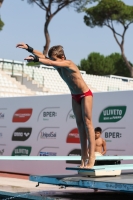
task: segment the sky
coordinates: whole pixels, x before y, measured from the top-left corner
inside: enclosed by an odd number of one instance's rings
[[[49,30],[51,41],[50,46],[57,45],[63,45],[64,49],[67,59],[72,60],[76,65],[80,64],[81,59],[87,58],[88,55],[92,52],[98,52],[106,56],[112,53],[116,52],[120,53],[120,50],[112,34],[111,30],[106,27],[100,28],[99,27],[91,28],[85,25],[83,18],[85,13],[77,13],[72,7],[68,7],[61,10],[52,20],[49,26]],[[5,25],[0,33],[0,58],[5,59],[19,61],[24,61],[24,58],[30,54],[26,51],[21,49],[16,48],[16,44],[22,42],[26,43],[38,50],[42,52],[45,42],[44,31],[43,33],[45,18],[45,11],[44,11],[36,5],[29,5],[26,0],[5,0],[0,10],[1,18]],[[125,42],[125,53],[128,60],[133,63],[133,25],[132,23],[126,33]],[[133,0],[122,0],[129,5],[133,5]],[[120,25],[116,25],[117,31],[121,33],[122,30]]]

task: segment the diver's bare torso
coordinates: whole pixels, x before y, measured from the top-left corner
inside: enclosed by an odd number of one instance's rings
[[[95,152],[97,152],[102,153],[103,151],[103,139],[101,138],[99,138],[95,140]]]
[[[69,88],[72,94],[81,94],[88,91],[89,89],[87,85],[83,79],[78,68],[77,67],[73,62],[71,65],[71,67],[63,67],[61,68],[55,67],[63,80],[65,81]]]

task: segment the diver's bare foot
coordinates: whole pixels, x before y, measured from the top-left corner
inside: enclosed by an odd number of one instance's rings
[[[81,166],[80,164],[79,168],[84,168],[86,164],[86,161],[90,158],[87,156],[81,159]]]
[[[81,159],[81,166],[80,164],[79,168],[84,168],[85,164],[84,166],[84,161],[85,160]]]
[[[95,156],[91,156],[90,155],[89,160],[88,162],[84,168],[90,169],[94,166],[95,160]]]

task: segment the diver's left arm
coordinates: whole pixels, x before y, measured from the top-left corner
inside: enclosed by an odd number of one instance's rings
[[[45,58],[40,58],[37,56],[29,56],[27,57],[23,60],[27,60],[29,63],[31,61],[38,62],[42,63],[46,65],[59,67],[60,68],[67,67],[71,67],[72,65],[72,61],[68,60],[55,61]]]

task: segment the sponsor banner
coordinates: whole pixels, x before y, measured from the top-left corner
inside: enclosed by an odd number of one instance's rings
[[[0,146],[6,146],[6,144],[0,144]]]
[[[5,115],[7,108],[0,108],[0,121],[4,119],[5,117]]]
[[[48,155],[62,156],[78,154],[78,152],[74,152],[74,150],[80,149],[80,139],[73,112],[71,102],[71,94],[65,95],[57,95],[35,96],[14,98],[0,98],[0,106],[1,104],[0,112],[4,114],[4,118],[0,120],[0,143],[7,145],[5,146],[0,145],[1,154],[4,148],[3,156],[50,156]],[[107,148],[107,155],[133,155],[132,142],[133,118],[133,108],[131,99],[133,98],[133,91],[112,92],[94,93],[94,97],[92,113],[94,128],[100,126],[103,131],[101,136],[106,140]],[[33,161],[31,166],[31,161],[26,161],[26,168],[23,161],[18,162],[18,165],[14,165],[14,161],[1,161],[0,167],[0,171],[5,171],[18,173],[35,174],[41,175],[44,174],[68,174],[74,173],[65,169],[66,165],[71,165],[65,161],[56,161],[45,162],[39,161]],[[31,116],[28,111],[22,109],[32,109]],[[75,163],[75,166],[80,165],[80,163]],[[26,128],[30,128],[30,130],[23,130]],[[54,171],[52,170],[54,165]],[[5,110],[1,108],[6,108]]]
[[[74,149],[70,151],[67,155],[68,156],[81,156],[81,149]],[[79,164],[80,166],[81,162],[82,161],[71,160],[67,160],[66,163],[73,164]]]
[[[109,106],[111,107],[107,107],[103,110],[102,111],[99,117],[99,122],[102,123],[100,122],[105,123],[112,123],[120,121],[124,116],[126,112],[126,106]]]
[[[75,121],[75,116],[72,109],[68,112],[66,119],[66,121],[72,121],[72,123],[74,119]]]
[[[32,128],[28,128],[22,127],[24,128],[17,128],[13,133],[12,137],[12,141],[25,141],[30,137],[32,130]]]
[[[122,137],[126,135],[124,133],[126,128],[124,127],[108,127],[104,129],[103,128],[102,135],[100,135],[106,139],[104,140],[108,140],[113,141],[119,140],[119,143],[121,139],[122,141]]]
[[[23,123],[28,121],[30,118],[32,114],[32,109],[30,108],[22,108],[24,109],[20,109],[15,112],[12,119],[12,122],[17,122],[18,123],[23,122]]]
[[[5,115],[3,112],[0,112],[0,120],[3,119],[4,119]]]
[[[116,150],[117,153],[122,151],[125,151],[126,145],[125,147],[126,142],[126,133],[125,135],[126,128],[124,127],[108,127],[104,129],[101,136],[102,137],[105,139],[107,148],[107,152],[111,151],[114,152]],[[124,140],[125,142],[123,142]]]
[[[42,120],[46,121],[53,120],[58,117],[58,111],[60,107],[47,107],[49,108],[45,108],[39,113],[37,121],[42,121]]]
[[[39,133],[37,137],[37,140],[42,139],[56,139],[57,137],[57,132],[59,128],[60,127],[46,127],[42,129]]]
[[[59,147],[44,147],[40,149],[37,155],[38,156],[57,156],[59,149]]]
[[[31,152],[32,148],[31,146],[17,146],[17,148],[16,146],[12,152],[12,156],[29,156]]]
[[[120,148],[116,149],[118,148],[114,149],[116,148],[110,148],[112,149],[107,149],[107,153],[112,153],[113,156],[115,152],[115,155],[120,155],[120,153],[124,153],[122,154],[124,155],[126,151],[125,147],[124,149],[118,149]]]
[[[116,139],[117,138],[121,138],[122,137],[122,133],[121,133],[117,131],[110,132],[112,131],[108,132],[107,130],[105,133],[105,140],[106,138],[110,139],[115,138]]]
[[[67,136],[66,143],[80,143],[79,133],[77,128],[72,129],[70,132],[69,132]]]
[[[3,156],[5,150],[3,148],[1,149],[0,150],[0,156]]]
[[[0,132],[0,139],[3,138],[3,134],[4,133]]]
[[[6,126],[0,126],[0,140],[2,143],[4,143],[2,142],[7,143],[7,139],[8,141],[9,134],[6,134],[7,131]]]
[[[40,152],[40,156],[56,156],[58,154],[55,152]]]
[[[4,125],[7,125],[6,119],[7,121],[8,115],[7,108],[0,108],[0,128],[5,128],[6,126]],[[4,102],[3,106],[7,105],[6,106],[8,105],[5,103]],[[2,99],[1,97],[0,99]],[[3,98],[3,100],[4,100],[4,99]],[[1,104],[0,103],[0,105],[1,105]],[[0,131],[1,131],[1,130],[0,129]]]

